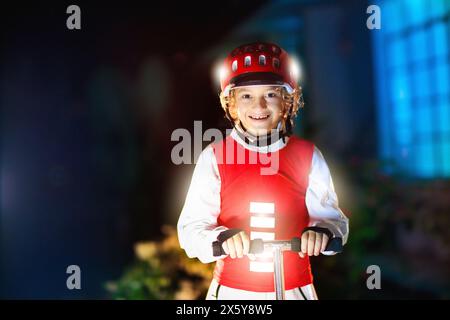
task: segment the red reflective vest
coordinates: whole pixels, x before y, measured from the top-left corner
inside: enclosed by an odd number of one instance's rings
[[[229,135],[226,139],[212,144],[218,165],[221,181],[221,209],[218,219],[218,224],[230,228],[238,228],[243,230],[253,239],[258,238],[280,240],[289,240],[293,237],[299,237],[303,229],[308,226],[309,216],[305,202],[305,196],[308,185],[308,180],[314,147],[312,143],[294,136],[290,137],[285,147],[273,153],[265,154],[247,150]],[[256,261],[252,261],[247,257],[232,259],[228,257],[217,261],[213,276],[220,284],[230,287],[244,290],[260,292],[274,292],[273,258],[269,257],[258,257]],[[288,290],[313,283],[309,258],[300,258],[298,253],[284,251],[284,267],[285,289]],[[277,172],[271,175],[261,174],[261,169],[271,167],[278,168]],[[271,165],[267,159],[272,159]]]

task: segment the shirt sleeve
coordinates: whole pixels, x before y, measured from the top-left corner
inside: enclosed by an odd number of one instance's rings
[[[306,205],[308,209],[310,220],[309,226],[314,226],[326,228],[331,231],[334,237],[341,237],[344,245],[347,241],[349,230],[348,218],[344,214],[339,207],[338,200],[333,183],[329,168],[322,154],[318,148],[314,146],[311,169],[309,176],[309,184],[306,193]],[[335,252],[325,250],[322,254],[329,255],[335,254]]]
[[[228,229],[223,226],[218,226],[217,222],[217,218],[220,212],[220,195],[221,183],[216,160],[212,146],[208,145],[201,153],[195,167],[184,205],[179,218],[177,226],[178,236],[181,248],[185,250],[189,258],[197,258],[204,263],[209,263],[215,261],[225,256],[213,257],[212,244],[220,233]]]

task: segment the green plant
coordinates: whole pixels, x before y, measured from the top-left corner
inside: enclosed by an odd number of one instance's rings
[[[126,269],[124,273],[118,280],[106,283],[106,288],[113,299],[131,299],[135,300],[146,299],[200,299],[205,296],[211,280],[214,264],[203,264],[199,260],[188,258],[185,253],[180,247],[177,237],[175,228],[171,226],[164,226],[162,229],[164,236],[161,241],[142,242],[135,245],[134,249],[136,257],[136,261]]]

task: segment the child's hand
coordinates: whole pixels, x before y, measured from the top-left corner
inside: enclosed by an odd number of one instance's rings
[[[329,241],[329,237],[324,233],[312,231],[311,230],[303,233],[301,239],[301,252],[299,252],[300,257],[304,259],[305,255],[312,256],[312,255],[317,256],[324,251]]]
[[[223,242],[222,245],[224,251],[233,259],[237,258],[241,258],[245,255],[249,255],[249,259],[253,259],[253,255],[249,254],[250,244],[250,240],[247,234],[243,230],[237,234]]]

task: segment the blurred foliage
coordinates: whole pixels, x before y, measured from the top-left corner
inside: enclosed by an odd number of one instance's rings
[[[144,242],[135,244],[135,248],[136,261],[125,270],[124,274],[117,280],[106,283],[106,288],[113,299],[130,299],[134,300],[149,299],[165,299],[169,300],[176,299],[203,299],[206,295],[212,276],[214,264],[203,264],[197,259],[190,259],[180,247],[176,233],[176,229],[171,226],[164,226],[162,229],[164,236],[160,241]]]
[[[395,174],[385,174],[382,169],[394,164],[377,161],[361,161],[353,158],[343,170],[352,173],[352,185],[357,187],[351,196],[353,202],[345,212],[350,220],[350,234],[344,253],[331,258],[323,257],[313,261],[313,272],[317,276],[315,281],[318,286],[319,298],[362,299],[411,298],[448,298],[450,294],[449,270],[450,264],[450,234],[447,230],[450,226],[450,181],[437,179],[412,179],[398,169],[393,170]],[[380,265],[382,274],[382,290],[368,290],[366,286],[367,268],[371,264]]]

